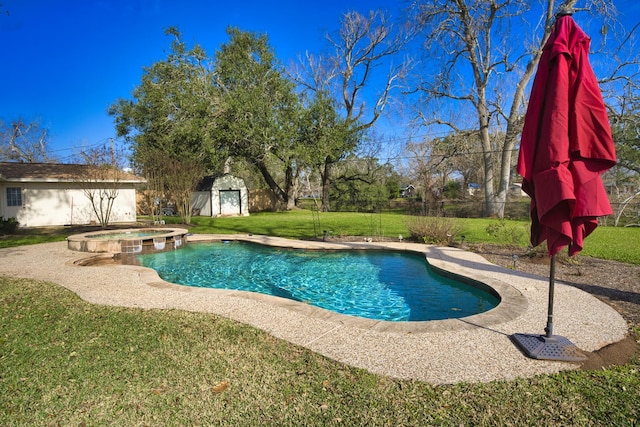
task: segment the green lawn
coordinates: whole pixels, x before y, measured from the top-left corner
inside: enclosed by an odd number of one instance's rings
[[[325,231],[331,236],[392,236],[407,235],[406,216],[401,214],[393,213],[374,214],[368,213],[334,212],[326,213],[313,213],[307,210],[297,210],[299,211],[272,213],[263,213],[253,214],[247,217],[208,218],[202,217],[193,217],[193,224],[198,226],[192,231],[196,232],[225,233],[246,233],[261,234],[298,239],[308,239],[316,237],[323,237]]]
[[[409,234],[407,227],[408,216],[398,213],[346,213],[340,212],[320,213],[315,215],[310,211],[302,210],[293,212],[253,214],[247,217],[212,218],[194,217],[192,232],[197,233],[252,233],[299,239],[321,238],[325,230],[332,236],[381,236],[395,238],[401,235],[406,238]],[[632,228],[601,226],[586,240],[585,248],[581,254],[606,259],[636,264],[640,264],[640,228]],[[530,223],[525,221],[486,219],[463,219],[456,219],[461,229],[460,234],[453,239],[458,243],[464,234],[467,243],[517,244],[524,249],[528,246]],[[486,230],[490,227],[496,230],[492,234]],[[168,220],[177,221],[176,217]]]
[[[383,213],[351,213],[343,212],[313,213],[307,209],[289,212],[267,213],[258,213],[245,217],[212,218],[208,217],[193,217],[191,229],[192,233],[203,233],[260,234],[298,239],[323,238],[325,230],[328,237],[352,236],[398,238],[401,234],[405,239],[409,234],[406,222],[412,218],[397,212]],[[631,228],[602,226],[597,228],[593,234],[587,238],[585,248],[581,254],[595,257],[640,265],[640,228]],[[525,221],[488,219],[463,219],[454,219],[462,231],[453,237],[454,242],[460,242],[461,237],[465,236],[465,242],[474,243],[514,244],[526,249],[529,237],[529,223]],[[70,234],[71,230],[61,227],[57,229],[21,229],[17,235],[0,238],[0,248],[21,245],[63,240]],[[179,217],[163,217],[169,223],[179,224]]]
[[[598,371],[577,371],[512,381],[434,386],[423,382],[395,380],[344,365],[250,327],[214,315],[173,310],[149,310],[95,306],[82,301],[73,293],[53,284],[22,279],[0,278],[0,425],[5,426],[263,426],[333,426],[520,425],[632,426],[640,416],[640,366],[637,360],[627,365]]]

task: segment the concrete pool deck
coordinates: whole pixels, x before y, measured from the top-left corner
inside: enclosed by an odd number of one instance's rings
[[[503,299],[497,308],[486,313],[461,319],[426,322],[382,322],[345,316],[286,299],[245,292],[186,287],[165,282],[151,269],[131,265],[79,265],[97,254],[68,250],[66,242],[60,242],[0,249],[0,276],[21,277],[54,282],[74,292],[89,303],[148,309],[177,309],[212,313],[260,328],[276,337],[304,347],[346,364],[395,378],[420,380],[435,384],[505,380],[576,369],[577,364],[529,359],[517,348],[510,338],[513,333],[542,334],[547,320],[548,280],[491,264],[479,255],[454,248],[423,245],[402,242],[340,243],[291,240],[264,236],[230,235],[189,235],[189,242],[216,240],[240,240],[285,247],[308,249],[387,249],[423,252],[432,266],[487,284],[496,289]],[[571,286],[557,283],[555,288],[554,333],[566,337],[582,350],[591,352],[622,339],[629,333],[626,322],[614,309],[587,293]]]

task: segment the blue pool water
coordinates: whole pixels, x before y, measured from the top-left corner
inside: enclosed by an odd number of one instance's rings
[[[499,299],[493,295],[470,285],[435,274],[430,268],[424,257],[416,254],[387,251],[308,251],[276,248],[243,242],[215,242],[191,244],[177,251],[139,255],[138,259],[141,265],[155,269],[162,278],[169,282],[190,286],[251,291],[295,300],[344,314],[385,321],[422,321],[464,317],[489,310],[499,304]]]

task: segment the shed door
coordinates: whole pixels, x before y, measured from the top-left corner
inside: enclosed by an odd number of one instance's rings
[[[241,214],[241,205],[240,190],[222,190],[219,192],[220,198],[220,215],[237,215]]]

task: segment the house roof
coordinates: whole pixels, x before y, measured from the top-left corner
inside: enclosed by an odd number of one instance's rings
[[[97,166],[74,164],[36,163],[0,162],[0,181],[25,182],[73,182],[85,180],[92,176],[92,170],[96,170]],[[143,183],[147,181],[143,178],[123,171],[119,171],[118,181],[125,183]]]

